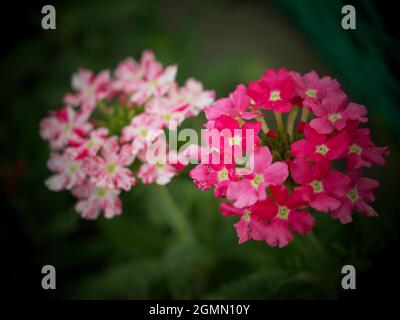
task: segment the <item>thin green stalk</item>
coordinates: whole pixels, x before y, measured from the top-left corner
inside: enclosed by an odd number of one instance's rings
[[[269,131],[269,129],[265,119],[262,115],[257,117],[256,116],[256,120],[261,122],[262,126],[262,130],[266,135]]]
[[[287,131],[291,139],[293,138],[293,133],[294,125],[298,112],[298,108],[297,106],[293,106],[288,116],[287,125]]]
[[[310,112],[308,109],[309,108],[303,107],[301,117],[301,121],[306,122],[307,122],[308,117]]]
[[[274,115],[276,120],[277,128],[280,133],[283,133],[284,131],[284,126],[282,117],[282,113],[280,112],[274,112]]]
[[[167,214],[171,225],[177,234],[183,238],[192,238],[193,234],[190,226],[182,212],[178,207],[175,202],[171,196],[167,187],[166,186],[162,186],[157,189],[158,200],[162,205],[166,214]]]

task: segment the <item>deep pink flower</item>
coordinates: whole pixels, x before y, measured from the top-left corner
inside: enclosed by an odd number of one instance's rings
[[[214,193],[217,198],[226,197],[226,191],[230,181],[236,180],[234,167],[232,166],[220,164],[221,165],[208,164],[200,164],[190,171],[189,175],[193,180],[195,186],[203,191],[205,191],[215,187]]]
[[[216,152],[217,158],[212,158],[210,163],[217,164],[233,164],[237,161],[240,161],[245,155],[253,152],[259,146],[259,139],[258,134],[261,129],[261,122],[246,122],[241,126],[237,120],[229,116],[222,115],[213,122],[214,128],[208,129],[203,132],[203,138],[211,149]]]
[[[384,155],[385,156],[389,153],[388,147],[379,147],[375,146],[371,140],[370,135],[370,130],[366,128],[361,128],[359,129],[355,128],[352,130],[347,130],[353,138],[353,142],[350,144],[348,154],[347,161],[347,165],[348,169],[357,169],[363,167],[371,167],[373,164],[383,166],[385,163]]]
[[[77,106],[81,106],[83,110],[92,111],[95,107],[97,102],[102,100],[106,98],[109,94],[109,88],[111,80],[109,71],[103,71],[96,75],[90,70],[86,69],[81,69],[72,76],[72,87],[77,93],[67,93],[64,97],[64,103],[68,105]]]
[[[319,211],[326,212],[338,209],[341,204],[340,198],[347,194],[350,184],[350,178],[344,174],[338,171],[331,171],[331,166],[329,161],[322,158],[316,161],[311,161],[299,158],[294,160],[291,164],[291,176],[294,181],[299,184],[313,189],[313,196],[310,202],[310,206]]]
[[[347,155],[351,139],[345,131],[342,131],[333,136],[323,135],[319,134],[307,124],[304,128],[304,133],[305,139],[303,139],[296,141],[291,144],[291,153],[294,157],[299,158],[309,158],[313,159],[318,158],[322,156],[330,160],[334,160],[341,159]]]
[[[270,223],[264,228],[264,240],[271,246],[285,247],[293,238],[292,229],[299,234],[307,233],[311,231],[315,223],[315,220],[311,214],[303,209],[304,206],[308,204],[312,197],[313,192],[310,188],[304,187],[296,188],[290,195],[288,187],[281,185],[269,186],[273,200],[270,197],[268,200],[271,204],[265,208],[267,214],[270,218]]]
[[[261,241],[259,240],[264,240],[265,234],[265,229],[267,226],[267,222],[270,218],[268,215],[268,207],[271,206],[270,202],[264,201],[260,201],[250,206],[243,208],[237,208],[230,204],[225,202],[221,204],[220,209],[221,213],[225,216],[236,216],[240,217],[240,221],[234,224],[237,234],[239,238],[239,244],[240,244],[251,239]]]
[[[133,161],[135,157],[131,145],[124,145],[120,148],[118,143],[118,139],[115,136],[108,139],[101,149],[101,156],[88,157],[84,159],[84,167],[90,177],[90,181],[98,187],[115,188],[119,188],[128,191],[130,190],[132,185],[136,183],[129,168],[127,168]]]
[[[250,83],[247,92],[250,97],[255,101],[256,105],[264,109],[271,109],[275,112],[290,112],[292,105],[291,101],[295,95],[295,84],[290,74],[283,67],[277,72],[273,69],[267,70],[259,81],[257,81]]]
[[[247,90],[245,86],[241,84],[239,84],[234,92],[230,94],[228,98],[223,98],[218,100],[210,106],[206,107],[204,111],[205,111],[206,116],[209,121],[215,120],[222,115],[226,116],[230,116],[234,118],[239,117],[247,120],[255,118],[258,114],[258,112],[252,111],[248,111],[250,106],[250,98],[247,94]]]
[[[266,187],[273,184],[282,184],[288,176],[288,168],[286,164],[282,162],[278,162],[272,163],[272,156],[268,147],[260,147],[252,154],[251,154],[249,159],[251,168],[248,170],[241,170],[243,177],[241,180],[229,183],[227,191],[227,198],[232,201],[235,201],[234,206],[238,208],[242,208],[250,206],[257,202],[259,200],[265,200],[267,196],[266,193]]]
[[[367,217],[377,216],[378,215],[374,209],[369,205],[375,200],[374,193],[375,189],[379,187],[378,181],[368,178],[362,177],[358,171],[353,171],[349,173],[351,179],[351,183],[350,187],[348,191],[341,199],[341,206],[337,209],[333,211],[331,215],[333,219],[339,219],[340,222],[344,224],[348,223],[352,221],[352,217],[353,211],[358,211],[363,215]]]
[[[353,103],[348,103],[347,98],[344,93],[340,94],[338,93],[334,95],[330,95],[323,99],[321,103],[312,104],[312,110],[317,117],[311,120],[309,125],[320,134],[329,134],[335,129],[339,131],[345,128],[348,120],[357,121],[361,123],[367,122],[367,111],[365,106]]]
[[[78,140],[92,129],[93,126],[87,121],[90,115],[86,112],[76,112],[70,107],[66,107],[55,112],[50,116],[43,119],[40,124],[40,134],[43,139],[48,141],[51,147],[55,149],[59,149],[65,147],[70,140]]]
[[[321,78],[320,79],[318,75],[315,71],[311,71],[303,76],[296,72],[291,72],[292,77],[296,85],[296,89],[299,96],[304,99],[303,102],[303,106],[310,108],[310,103],[315,103],[315,101],[320,101],[324,98],[329,94],[336,94],[340,89],[339,83],[335,80],[328,76]]]

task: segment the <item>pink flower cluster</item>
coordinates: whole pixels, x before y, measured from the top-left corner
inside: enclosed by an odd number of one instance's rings
[[[129,58],[120,63],[113,74],[108,71],[103,71],[96,75],[91,70],[81,69],[71,77],[73,92],[65,94],[63,107],[42,120],[40,126],[40,136],[50,144],[51,152],[48,167],[54,173],[46,182],[47,187],[52,191],[70,190],[77,199],[76,210],[84,219],[96,219],[103,210],[106,219],[121,214],[121,201],[119,197],[121,190],[129,191],[138,178],[145,184],[155,183],[163,185],[168,183],[184,165],[180,163],[157,162],[147,163],[145,155],[156,139],[163,137],[165,128],[177,127],[186,118],[195,116],[206,106],[214,101],[214,92],[205,90],[200,82],[194,79],[188,79],[183,87],[179,86],[175,79],[178,66],[174,65],[164,68],[151,51],[145,51],[139,62]],[[117,130],[111,124],[117,123],[121,127]],[[167,149],[168,154],[176,151]]]
[[[234,225],[241,244],[249,239],[266,241],[270,246],[284,247],[293,240],[293,233],[303,234],[310,232],[315,224],[314,211],[328,213],[343,224],[351,222],[354,210],[368,217],[377,215],[371,204],[374,200],[374,191],[379,185],[378,181],[361,176],[361,169],[385,164],[384,156],[388,155],[388,148],[375,146],[370,137],[370,130],[359,126],[367,122],[367,109],[362,105],[350,102],[337,81],[329,77],[320,78],[314,70],[302,76],[296,72],[289,72],[283,68],[278,71],[271,69],[266,71],[260,79],[245,86],[241,84],[226,98],[220,99],[204,109],[207,119],[205,126],[209,131],[204,137],[207,147],[207,156],[189,173],[195,185],[203,191],[213,189],[217,198],[225,198],[229,201],[221,203],[221,211],[224,216],[236,216],[241,219]],[[275,119],[275,127],[271,127],[271,119]]]

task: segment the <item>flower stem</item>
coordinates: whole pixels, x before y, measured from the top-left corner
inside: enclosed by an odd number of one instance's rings
[[[257,117],[256,116],[256,120],[261,122],[262,126],[262,130],[266,135],[269,131],[269,129],[264,117],[262,115]]]
[[[274,112],[274,114],[276,121],[278,131],[282,133],[284,132],[284,126],[282,117],[282,113],[280,112]]]
[[[303,106],[301,117],[301,121],[306,122],[307,122],[308,117],[310,112],[308,108],[304,107]]]
[[[287,131],[291,139],[293,138],[293,133],[294,125],[296,118],[296,117],[298,113],[298,107],[294,105],[288,116],[287,125]]]
[[[171,226],[175,230],[176,234],[182,237],[187,239],[192,238],[193,234],[191,228],[189,224],[185,218],[182,212],[177,206],[175,202],[172,198],[169,191],[167,186],[161,186],[157,188],[158,199],[162,205],[165,211],[168,216]]]

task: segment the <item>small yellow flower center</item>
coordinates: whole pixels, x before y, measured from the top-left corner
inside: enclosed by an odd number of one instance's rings
[[[357,192],[356,188],[353,188],[347,195],[347,196],[350,200],[352,203],[356,202],[359,198],[358,192]]]
[[[317,94],[317,90],[313,89],[309,89],[306,91],[306,95],[309,97],[315,98]]]
[[[231,146],[236,145],[240,145],[241,141],[242,140],[240,136],[235,136],[230,138],[229,139],[229,143]]]
[[[108,173],[113,174],[115,171],[117,167],[115,163],[109,163],[108,165],[107,163],[106,169]]]
[[[280,91],[274,90],[275,91],[271,91],[270,94],[270,101],[277,101],[281,99],[280,95]]]
[[[107,192],[106,188],[100,187],[99,186],[96,190],[96,195],[101,198],[105,196]]]
[[[326,155],[329,150],[329,148],[325,145],[324,144],[316,146],[315,152],[319,153],[323,155]]]
[[[355,153],[359,155],[362,153],[362,148],[359,146],[355,144],[352,144],[349,148],[349,152],[351,153]]]
[[[323,191],[323,186],[321,182],[322,181],[320,181],[315,180],[310,183],[310,184],[313,189],[315,193],[319,193]]]
[[[257,174],[253,180],[250,182],[254,185],[252,186],[258,187],[264,180],[264,176],[260,174]]]
[[[69,170],[71,174],[76,173],[76,172],[78,168],[76,163],[72,163],[69,167]]]
[[[251,216],[251,212],[249,210],[245,210],[245,211],[243,215],[243,219],[247,221],[250,221]]]
[[[67,123],[64,128],[64,130],[66,133],[71,131],[73,127],[72,128],[72,124],[68,123]]]
[[[86,144],[86,147],[89,148],[93,147],[94,145],[94,141],[93,140],[89,140]]]
[[[142,128],[139,130],[139,134],[144,138],[147,137],[148,131],[148,129],[146,128]]]
[[[165,167],[165,164],[160,161],[157,161],[155,164],[156,167],[161,169]]]
[[[342,115],[338,113],[339,114],[330,114],[329,117],[328,117],[331,122],[334,122],[340,119],[342,119]]]
[[[287,219],[289,214],[289,210],[288,208],[284,206],[280,206],[278,210],[278,217],[282,219]]]
[[[172,119],[172,115],[170,114],[165,114],[164,113],[163,118],[165,121],[170,121]]]
[[[226,180],[228,177],[228,170],[225,168],[224,168],[218,172],[218,177],[219,181]]]

